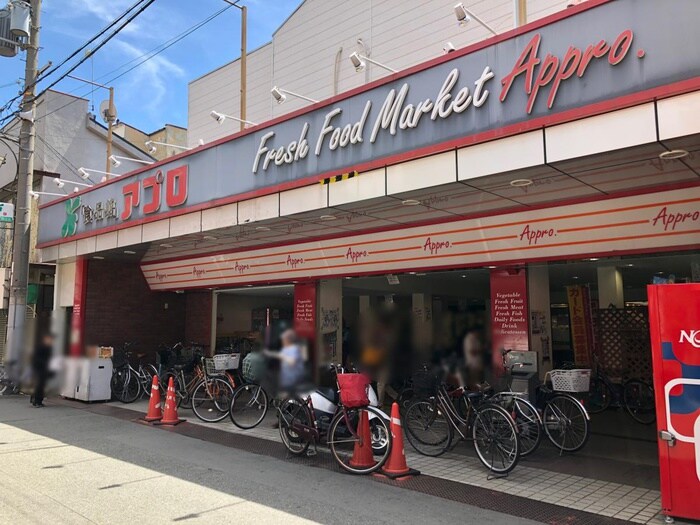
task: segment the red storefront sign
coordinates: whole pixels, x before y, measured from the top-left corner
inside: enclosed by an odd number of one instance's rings
[[[491,324],[493,356],[493,365],[496,370],[502,370],[501,350],[508,349],[519,351],[525,351],[529,350],[528,325],[527,287],[527,274],[525,269],[499,270],[491,270],[490,279],[491,309]]]
[[[652,350],[655,399],[657,417],[662,509],[667,515],[692,519],[700,519],[700,506],[697,501],[700,494],[700,284],[648,285],[649,315]]]
[[[71,322],[70,345],[70,356],[81,356],[83,353],[85,318],[84,306],[86,301],[88,261],[83,258],[78,258],[76,262],[73,307]]]
[[[316,312],[317,292],[317,288],[316,283],[303,283],[294,285],[294,328],[298,336],[309,341],[313,341],[316,333],[316,322],[317,316]]]
[[[566,286],[569,311],[571,337],[575,363],[582,366],[589,366],[591,351],[594,347],[594,336],[592,312],[592,306],[589,287],[584,285]]]

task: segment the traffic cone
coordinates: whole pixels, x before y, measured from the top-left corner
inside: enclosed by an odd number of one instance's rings
[[[158,376],[154,374],[151,389],[148,412],[144,419],[146,421],[151,422],[161,420],[163,416],[162,410]]]
[[[162,420],[153,423],[157,425],[176,425],[186,420],[178,418],[177,409],[177,403],[173,377],[170,377],[168,386]]]
[[[420,475],[419,471],[409,468],[406,461],[404,448],[402,428],[398,403],[394,402],[392,406],[391,414],[390,427],[392,438],[392,446],[389,457],[385,465],[380,472],[389,478],[394,479],[409,476]]]
[[[359,468],[368,468],[373,466],[376,462],[373,457],[370,428],[368,414],[367,410],[361,410],[360,420],[358,424],[357,432],[359,439],[354,446],[353,455],[349,462],[352,467]]]

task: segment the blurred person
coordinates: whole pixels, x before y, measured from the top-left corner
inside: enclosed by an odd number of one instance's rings
[[[300,343],[294,330],[292,329],[287,329],[280,335],[281,349],[277,352],[268,350],[264,350],[265,356],[278,360],[280,364],[279,375],[279,386],[282,391],[294,391],[306,378],[306,362],[308,357],[306,347]]]
[[[53,341],[53,336],[50,334],[46,334],[39,338],[39,342],[35,347],[31,362],[34,380],[34,392],[30,399],[33,407],[45,407],[43,403],[46,385],[49,377],[49,364],[52,355]]]

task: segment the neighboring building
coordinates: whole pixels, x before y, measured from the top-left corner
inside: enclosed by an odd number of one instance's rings
[[[114,125],[114,133],[120,136],[157,160],[162,160],[168,157],[181,153],[187,149],[187,129],[171,124],[167,124],[162,128],[148,134],[126,123],[119,121]],[[155,145],[155,151],[150,147],[146,146],[146,142],[157,142],[163,144],[168,144],[168,146],[159,145]]]
[[[28,315],[39,318],[41,322],[46,321],[53,305],[54,265],[41,264],[37,257],[35,248],[38,224],[38,204],[50,201],[85,185],[99,182],[107,169],[107,129],[88,112],[89,100],[51,90],[38,100],[36,112],[36,130],[33,189],[40,197],[31,201],[33,209],[30,265],[30,300],[33,309]],[[10,137],[0,141],[0,153],[6,160],[0,167],[0,202],[15,202],[18,146],[12,139],[19,135],[20,119],[14,118],[0,130],[0,137]],[[9,281],[12,252],[12,227],[6,223],[1,231],[0,252],[0,268],[5,279]],[[148,161],[155,160],[137,147],[115,134],[113,138],[113,155]],[[8,301],[8,293],[2,293],[3,303],[0,309],[0,357],[4,348]],[[109,165],[110,172],[116,175],[124,174],[140,164],[124,160],[119,168]],[[81,167],[91,172],[90,180],[85,180],[77,173]],[[54,181],[56,177],[65,184],[60,189]]]

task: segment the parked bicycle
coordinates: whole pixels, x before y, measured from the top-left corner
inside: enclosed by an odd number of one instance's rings
[[[229,415],[233,424],[242,429],[252,429],[259,425],[264,419],[268,411],[270,399],[266,390],[261,386],[260,382],[266,369],[265,359],[261,352],[249,352],[243,360],[243,374],[227,371],[227,377],[234,390],[229,409]]]
[[[130,364],[130,359],[134,354],[130,349],[134,343],[125,343],[120,353],[122,361],[117,361],[117,365],[113,369],[111,384],[112,397],[119,400],[124,403],[133,403],[138,399],[145,395],[150,395],[153,377],[158,372],[154,365],[149,364],[143,365],[140,360],[146,355],[142,353],[135,356],[139,359],[139,365],[135,367]]]
[[[448,450],[453,444],[456,432],[461,440],[471,440],[480,461],[492,472],[498,474],[507,474],[517,465],[520,455],[520,445],[517,426],[508,412],[496,403],[489,402],[484,392],[469,392],[461,387],[448,391],[447,385],[432,372],[425,369],[415,374],[413,380],[414,400],[407,410],[404,420],[406,436],[409,442],[419,453],[430,456],[439,456]],[[457,409],[453,400],[464,405],[466,413],[463,417]]]
[[[369,384],[368,378],[361,374],[346,373],[340,365],[331,365],[336,375],[336,380],[340,395],[337,410],[325,432],[321,428],[315,416],[312,396],[307,394],[292,395],[283,400],[277,405],[280,436],[284,445],[291,454],[298,455],[306,454],[315,456],[318,443],[324,438],[335,460],[342,469],[354,474],[366,474],[374,472],[383,466],[390,454],[391,438],[385,446],[375,448],[371,443],[365,449],[372,457],[359,461],[354,456],[357,447],[363,447],[365,430],[370,436],[372,442],[379,434],[385,439],[391,435],[387,424],[377,408],[370,406],[367,391]],[[371,419],[376,422],[375,431],[361,427],[364,420],[368,426]]]
[[[603,412],[611,406],[621,406],[636,421],[642,424],[652,424],[656,419],[656,415],[654,399],[654,390],[650,384],[637,378],[631,378],[624,381],[621,385],[615,384],[602,368],[597,356],[593,354],[594,367],[592,372],[588,406],[590,413],[594,414]]]
[[[191,407],[195,415],[204,422],[217,422],[222,420],[228,415],[234,391],[226,376],[226,368],[227,362],[215,358],[229,356],[216,356],[212,358],[201,357],[201,366],[202,376],[198,383],[193,387],[190,398]],[[221,366],[217,366],[217,361],[222,362]]]

